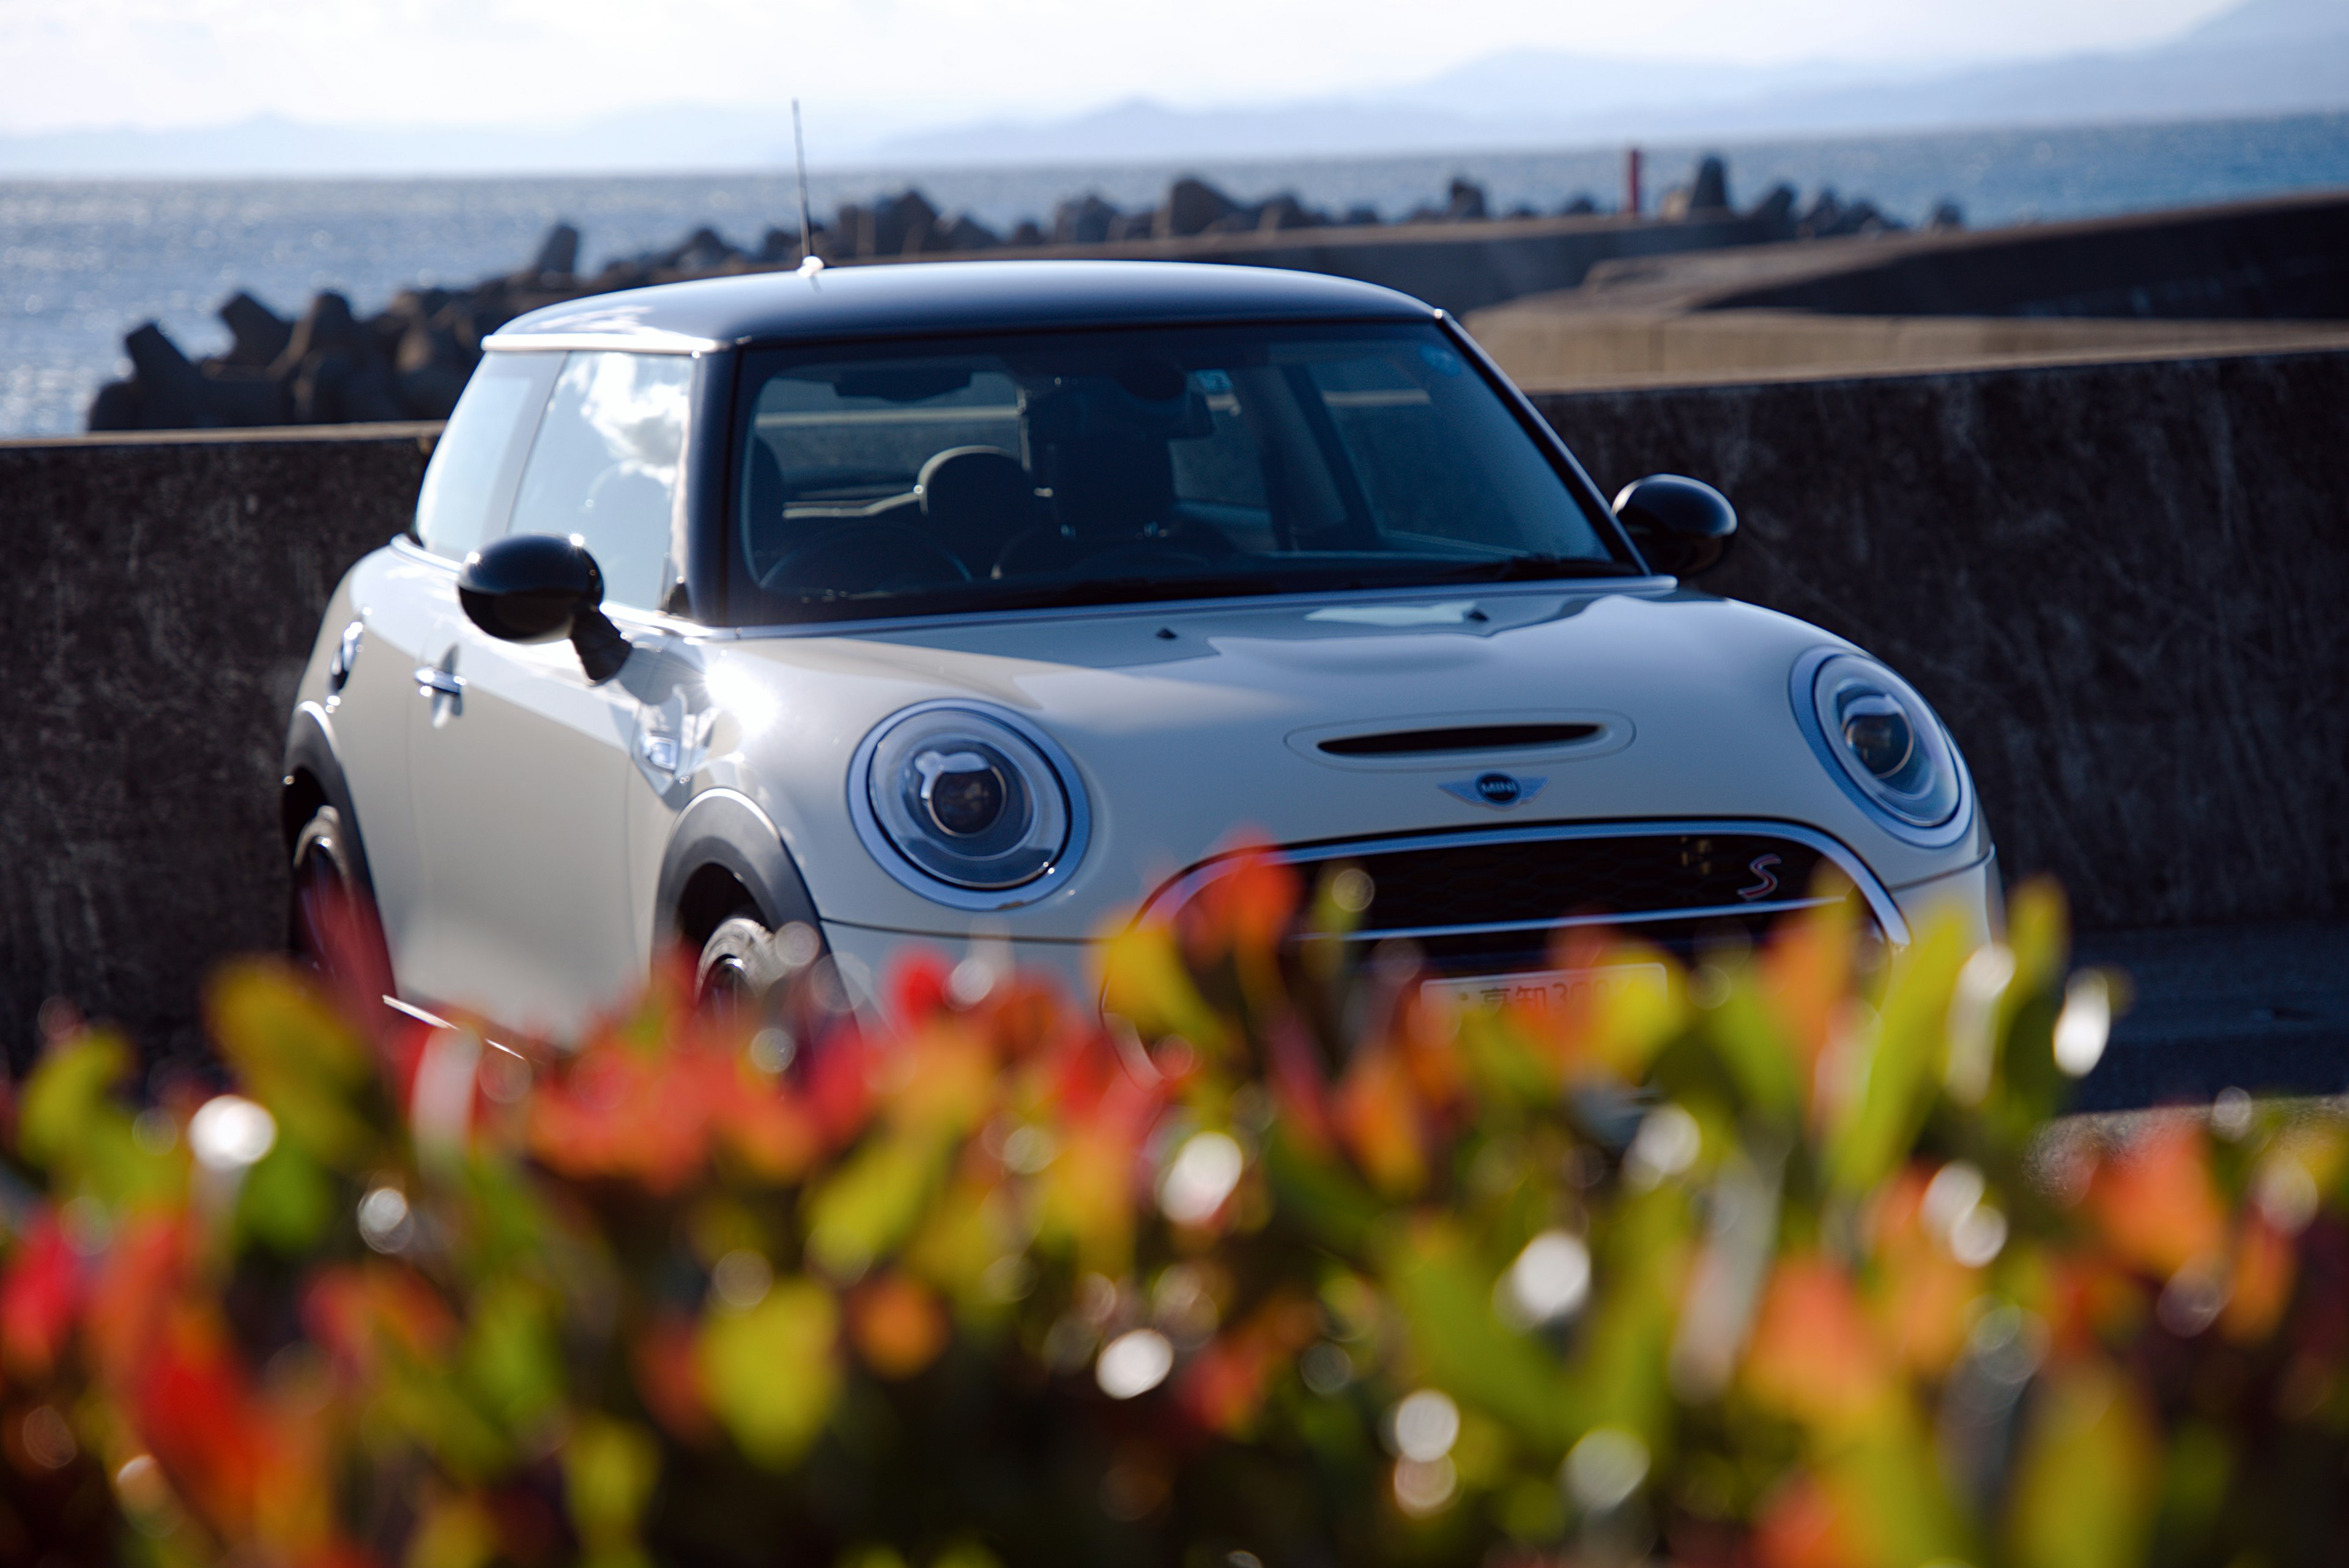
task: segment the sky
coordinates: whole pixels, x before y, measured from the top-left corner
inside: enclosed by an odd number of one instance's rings
[[[870,134],[988,117],[1043,118],[1143,95],[1185,107],[1291,100],[1409,82],[1497,51],[1525,47],[1664,62],[1788,63],[1817,59],[1904,63],[2005,59],[2155,44],[2230,5],[2233,0],[0,0],[0,64],[10,86],[0,100],[0,131],[229,123],[268,112],[312,123],[554,125],[631,108],[688,102],[771,109],[792,98]]]

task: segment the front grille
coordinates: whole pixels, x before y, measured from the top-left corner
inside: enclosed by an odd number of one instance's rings
[[[1371,848],[1343,857],[1372,877],[1373,896],[1360,926],[1363,935],[1419,934],[1462,927],[1555,922],[1577,916],[1626,917],[1702,909],[1737,909],[1758,904],[1780,905],[1810,894],[1826,857],[1806,844],[1764,833],[1693,833],[1454,844],[1382,852]]]
[[[1899,931],[1898,914],[1872,882],[1855,891],[1867,874],[1847,856],[1813,834],[1763,825],[1708,824],[1533,828],[1350,844],[1296,846],[1283,852],[1311,880],[1348,867],[1370,877],[1371,898],[1351,930],[1338,938],[1304,933],[1301,941],[1338,940],[1355,945],[1409,940],[1439,971],[1488,971],[1541,963],[1562,928],[1604,924],[1690,958],[1709,939],[1734,929],[1758,940],[1775,921],[1827,898],[1857,897],[1869,934],[1880,938]],[[1179,905],[1214,879],[1221,867],[1210,864],[1169,888],[1161,897]]]

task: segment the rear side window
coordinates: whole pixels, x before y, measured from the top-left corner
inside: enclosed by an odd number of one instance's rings
[[[616,352],[576,352],[569,355],[556,381],[523,474],[510,532],[577,536],[595,557],[604,576],[607,601],[642,608],[659,608],[680,571],[684,552],[675,540],[676,499],[693,368],[689,358]]]
[[[419,541],[433,553],[460,560],[488,539],[502,535],[530,437],[563,358],[558,354],[499,352],[487,355],[473,373],[434,449],[419,493],[415,527]]]

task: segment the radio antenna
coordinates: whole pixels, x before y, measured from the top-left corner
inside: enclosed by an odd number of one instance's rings
[[[792,102],[802,252],[800,271],[811,273],[821,269],[824,263],[812,248],[811,216],[800,99],[795,97]]]

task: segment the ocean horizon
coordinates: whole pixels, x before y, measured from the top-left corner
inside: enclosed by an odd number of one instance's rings
[[[127,372],[122,336],[152,319],[192,358],[223,349],[228,336],[212,312],[240,288],[295,317],[318,290],[338,289],[365,315],[409,285],[461,286],[523,265],[553,223],[568,221],[583,231],[582,268],[670,245],[705,224],[750,249],[771,225],[796,231],[799,198],[792,175],[771,173],[189,179],[12,179],[0,182],[0,437],[78,431],[90,397],[104,381]],[[1975,228],[2124,213],[2349,185],[2349,113],[2242,119],[1644,144],[1651,203],[1712,151],[1728,159],[1733,200],[1748,206],[1783,182],[1806,202],[1824,188],[1914,224],[1951,200]],[[1495,213],[1523,205],[1551,213],[1581,195],[1609,210],[1620,204],[1623,147],[1031,167],[863,167],[810,171],[810,195],[819,219],[840,204],[917,187],[944,212],[966,212],[1000,232],[1090,192],[1129,210],[1155,204],[1172,177],[1195,172],[1247,201],[1286,191],[1332,213],[1370,205],[1389,220],[1442,199],[1454,176],[1481,182]]]

